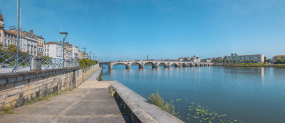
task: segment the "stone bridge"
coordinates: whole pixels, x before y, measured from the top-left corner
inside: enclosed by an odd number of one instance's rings
[[[100,66],[101,65],[105,64],[109,66],[109,69],[112,69],[112,66],[118,64],[122,64],[126,65],[126,69],[130,69],[131,67],[131,65],[135,65],[135,64],[139,65],[139,68],[144,68],[145,64],[151,64],[152,66],[152,68],[158,68],[158,66],[163,65],[165,69],[166,68],[170,68],[170,66],[180,67],[184,66],[182,67],[197,67],[206,66],[210,66],[214,63],[204,62],[187,62],[171,61],[129,61],[125,62],[100,62]]]

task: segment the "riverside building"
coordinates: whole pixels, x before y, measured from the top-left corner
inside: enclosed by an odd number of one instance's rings
[[[253,55],[244,55],[230,56],[226,56],[226,59],[231,60],[237,60],[237,61],[241,60],[242,63],[246,63],[247,60],[251,60],[249,61],[254,60],[255,60],[256,63],[264,63],[264,54],[255,54]]]
[[[38,36],[34,34],[33,35],[33,30],[30,30],[30,32],[22,31],[20,28],[19,41],[19,47],[21,51],[29,53],[30,55],[37,56],[41,56],[42,54],[42,48],[44,40],[45,39],[41,36]],[[4,28],[0,28],[0,43],[3,49],[8,50],[9,45],[17,45],[17,29],[13,28],[9,30],[5,30]],[[0,26],[3,27],[4,27],[3,21],[4,21],[3,15],[0,12]]]
[[[54,58],[61,58],[62,60],[63,56],[63,47],[61,43],[55,42],[47,42],[49,43],[45,43],[44,46],[44,56],[46,56]]]
[[[273,64],[275,62],[276,62],[277,59],[283,59],[284,62],[285,60],[285,55],[276,55],[278,56],[274,56],[272,59]]]

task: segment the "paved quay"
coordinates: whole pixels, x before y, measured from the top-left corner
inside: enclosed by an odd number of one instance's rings
[[[76,88],[71,91],[67,91],[46,100],[40,101],[33,104],[27,105],[14,109],[15,114],[5,114],[0,117],[0,122],[3,123],[126,123],[124,122],[131,123],[127,115],[121,115],[123,114],[122,110],[119,105],[113,97],[109,93],[107,89],[110,85],[110,82],[106,81],[97,81],[98,76],[100,73],[99,69],[77,88]]]

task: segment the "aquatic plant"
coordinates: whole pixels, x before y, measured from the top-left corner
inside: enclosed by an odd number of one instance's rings
[[[210,123],[215,122],[223,122],[221,121],[230,122],[237,122],[237,120],[232,120],[232,118],[226,118],[227,115],[226,114],[220,115],[214,111],[210,111],[212,110],[207,107],[209,106],[204,107],[202,106],[198,103],[192,102],[190,106],[188,106],[189,109],[187,110],[191,113],[190,114],[186,114],[187,117],[186,118],[187,120],[191,120],[191,119],[195,121],[196,122]]]
[[[172,104],[173,100],[171,100],[170,104],[169,102],[165,102],[164,100],[160,95],[158,91],[154,94],[151,94],[148,98],[150,102],[151,102],[160,108],[173,115],[174,115],[178,114],[175,112],[175,105]]]

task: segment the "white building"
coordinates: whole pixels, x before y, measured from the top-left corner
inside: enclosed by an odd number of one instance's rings
[[[63,48],[62,44],[55,42],[47,42],[49,43],[45,43],[44,46],[44,56],[48,56],[54,58],[61,58],[62,60],[63,56]]]
[[[237,60],[237,61],[241,60],[242,63],[246,63],[247,60],[251,60],[249,61],[254,60],[255,60],[256,63],[264,63],[264,54],[255,54],[253,55],[244,55],[230,56],[226,56],[226,59],[230,60],[234,60],[232,61]]]
[[[73,46],[72,49],[73,53],[72,51],[73,55],[72,53],[72,59],[79,59],[80,57],[80,51],[78,46]]]
[[[189,60],[192,62],[200,62],[200,58],[195,56],[195,55]]]

